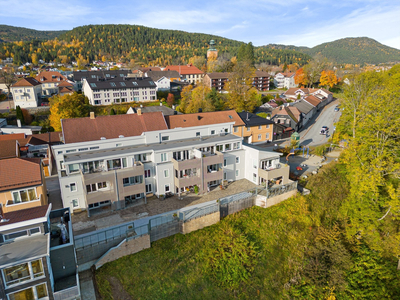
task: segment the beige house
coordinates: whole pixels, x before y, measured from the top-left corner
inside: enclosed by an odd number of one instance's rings
[[[0,199],[1,213],[5,213],[46,205],[48,202],[46,184],[40,159],[36,158],[11,158],[0,160]]]

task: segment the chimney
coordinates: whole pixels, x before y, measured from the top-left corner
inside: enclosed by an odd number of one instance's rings
[[[137,111],[137,113],[139,116],[142,115],[142,111],[141,108],[138,108]]]
[[[20,129],[21,125],[21,120],[19,119],[17,119],[17,125]]]
[[[95,113],[94,112],[90,112],[90,119],[95,119]]]

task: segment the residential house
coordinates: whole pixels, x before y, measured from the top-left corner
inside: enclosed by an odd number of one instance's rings
[[[145,72],[145,77],[150,77],[155,83],[157,87],[156,88],[157,91],[170,91],[171,87],[170,85],[171,81],[178,80],[179,80],[180,76],[178,72],[176,71],[149,71]]]
[[[71,82],[67,81],[62,81],[64,82],[59,83],[58,88],[58,93],[60,96],[67,95],[67,94],[70,95],[74,93],[75,92],[74,87],[74,86]]]
[[[114,103],[137,102],[157,101],[156,88],[157,86],[151,78],[140,78],[124,77],[120,77],[108,78],[89,78],[84,81],[83,88],[84,95],[88,97],[90,105],[110,105]]]
[[[0,247],[2,255],[0,257],[0,299],[61,299],[65,300],[80,299],[79,281],[73,239],[72,225],[69,216],[68,209],[51,211],[51,205],[43,205],[30,208],[19,207],[19,210],[8,212],[1,212],[0,233]]]
[[[266,166],[261,164],[265,156],[256,154],[261,150],[254,149],[248,155],[242,143],[242,137],[232,134],[236,122],[241,122],[235,126],[243,126],[244,122],[237,116],[233,116],[233,111],[219,112],[227,116],[223,121],[211,113],[184,115],[172,115],[166,117],[169,128],[162,127],[151,131],[143,127],[128,136],[122,124],[129,124],[126,117],[137,117],[135,124],[144,124],[137,118],[147,119],[146,114],[151,122],[155,123],[154,113],[149,113],[109,116],[115,118],[108,124],[115,124],[113,134],[102,140],[96,132],[82,133],[73,128],[90,128],[88,120],[74,119],[69,126],[62,126],[66,144],[52,147],[57,164],[63,205],[74,211],[87,210],[89,215],[104,211],[120,209],[132,205],[146,203],[147,196],[154,195],[161,197],[168,193],[179,195],[191,191],[196,185],[202,194],[210,189],[221,184],[224,180],[231,181],[246,178],[259,185],[262,177],[267,181],[271,173],[259,175],[259,169]],[[251,153],[255,153],[256,159],[254,170],[246,171],[253,159]],[[279,160],[279,153],[270,154],[266,156]],[[289,173],[287,167],[283,173],[287,180]]]
[[[280,124],[284,126],[288,129],[288,128],[292,128],[295,131],[299,131],[303,126],[303,116],[301,112],[294,106],[285,106],[281,105],[273,110],[271,120],[272,121],[276,123]]]
[[[318,111],[323,108],[323,104],[321,100],[317,97],[313,95],[309,95],[305,97],[304,96],[303,100],[316,107]]]
[[[76,85],[78,91],[81,91],[83,86],[83,82],[87,79],[108,78],[108,79],[118,77],[126,77],[132,72],[129,70],[99,70],[97,71],[74,71],[73,74],[73,80],[75,81]]]
[[[14,109],[18,106],[24,108],[37,107],[39,102],[41,98],[42,90],[42,84],[33,77],[26,77],[28,78],[23,78],[18,81],[11,86],[11,92],[13,97],[14,103]]]
[[[274,131],[274,122],[270,120],[249,112],[241,111],[243,112],[237,113],[245,125],[237,128],[238,130],[233,134],[243,137],[245,143],[250,144],[256,144],[261,143],[270,142],[276,139]]]
[[[9,158],[0,160],[0,202],[2,211],[5,213],[18,210],[45,205],[48,202],[47,195],[46,183],[44,179],[44,174],[41,162],[41,160],[37,158]]]
[[[258,89],[256,90],[263,91],[267,91],[269,90],[270,82],[270,76],[268,72],[260,71],[261,70],[256,70],[255,72],[255,76],[253,79],[252,85]]]
[[[66,81],[67,81],[67,78],[58,72],[56,71],[41,71],[35,78],[36,80],[42,84],[42,95],[46,96],[50,96],[56,94],[58,94],[59,91],[58,86],[61,82]]]
[[[288,72],[284,73],[283,72],[275,74],[274,79],[274,83],[275,87],[281,89],[285,88],[287,89],[297,87],[297,84],[295,84],[295,80],[294,79],[295,73],[293,72]]]
[[[189,65],[174,65],[168,66],[163,70],[166,71],[176,71],[180,74],[180,79],[189,83],[195,85],[199,83],[203,80],[204,74],[203,72],[196,67],[191,64],[187,64]]]
[[[310,95],[316,96],[322,102],[322,106],[326,106],[325,105],[333,100],[333,93],[323,88],[318,89],[312,88],[289,88],[284,94],[285,97],[294,100],[302,99]]]
[[[308,123],[311,119],[317,112],[317,108],[308,102],[304,100],[300,100],[293,103],[291,105],[297,108],[303,115],[303,120],[302,124],[303,126]]]

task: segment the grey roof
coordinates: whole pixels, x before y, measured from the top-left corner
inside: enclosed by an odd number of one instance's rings
[[[131,72],[130,70],[100,70],[98,71],[75,71],[73,72],[73,76],[75,81],[81,81],[83,77],[84,79],[92,78],[93,75],[97,78],[111,78],[112,76],[121,77],[120,73],[121,74],[125,77],[128,73],[132,73]]]
[[[13,242],[1,244],[0,247],[0,267],[11,264],[15,264],[21,261],[28,260],[32,258],[38,257],[42,257],[48,255],[49,239],[49,234],[46,235],[42,234],[38,234],[30,237],[20,238],[13,241]]]
[[[241,142],[242,138],[232,134],[220,135],[216,135],[186,139],[146,145],[142,144],[134,146],[121,147],[115,148],[74,153],[66,154],[64,156],[64,161],[67,163],[73,162],[88,161],[99,159],[102,159],[102,157],[114,156],[129,155],[134,153],[155,151],[159,151],[178,148],[189,148],[201,146],[211,144],[221,143],[232,140],[237,140]]]
[[[212,79],[228,79],[231,73],[227,72],[214,72],[212,73],[207,73],[208,76]]]
[[[140,78],[130,77],[116,77],[114,78],[103,78],[99,79],[95,78],[91,78],[85,79],[89,85],[91,89],[117,89],[134,88],[157,87],[152,78],[147,77],[143,78],[139,77]]]
[[[146,74],[147,76],[152,78],[152,79],[156,81],[163,77],[170,78],[180,78],[180,76],[178,72],[176,71],[147,71]]]
[[[243,121],[245,123],[246,127],[256,126],[263,125],[268,125],[275,124],[273,121],[263,118],[255,114],[248,112],[243,111],[239,113],[238,114]]]
[[[315,107],[303,100],[300,100],[291,105],[296,107],[301,113],[308,114],[311,110],[315,108]]]
[[[164,116],[174,115],[174,112],[175,110],[166,106],[145,106],[143,107],[131,107],[134,112],[137,113],[137,109],[141,108],[142,113],[155,112],[161,111],[162,112]],[[181,112],[177,112],[177,114],[182,114]]]

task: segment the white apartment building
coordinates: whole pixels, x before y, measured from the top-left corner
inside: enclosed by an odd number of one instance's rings
[[[287,89],[297,87],[297,84],[295,84],[295,80],[294,79],[295,73],[294,73],[288,72],[290,73],[277,73],[274,77],[274,84],[276,88],[281,88],[279,89],[285,88]]]
[[[35,79],[31,77],[26,77],[28,78],[23,78],[11,86],[11,90],[14,101],[14,109],[18,106],[24,108],[37,107],[42,93],[42,84]]]
[[[201,193],[205,193],[211,188],[220,184],[225,180],[232,181],[245,178],[257,184],[261,184],[266,181],[281,178],[280,184],[288,183],[289,177],[289,168],[278,163],[281,154],[259,150],[255,148],[242,145],[242,138],[232,134],[234,122],[228,122],[213,125],[157,130],[146,132],[136,136],[107,139],[103,138],[96,140],[53,146],[53,151],[57,166],[61,190],[62,199],[64,207],[70,207],[72,211],[77,210],[88,210],[89,215],[99,209],[109,208],[113,210],[125,207],[141,199],[145,201],[148,195],[156,195],[161,197],[169,193],[179,195],[193,190],[196,185]]]
[[[83,93],[88,97],[90,105],[110,105],[114,103],[137,102],[145,102],[157,100],[156,89],[157,86],[151,78],[143,78],[125,77],[119,76],[121,77],[99,78],[86,78],[83,82]]]

